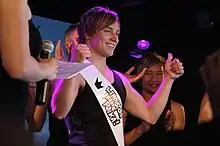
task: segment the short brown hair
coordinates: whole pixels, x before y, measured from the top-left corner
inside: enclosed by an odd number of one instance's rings
[[[102,29],[117,22],[120,24],[119,20],[118,15],[117,13],[107,8],[101,7],[95,7],[90,9],[81,16],[80,20],[80,24],[78,29],[79,37],[79,41],[82,41],[79,43],[85,43],[86,41],[86,35],[91,36],[93,35]]]

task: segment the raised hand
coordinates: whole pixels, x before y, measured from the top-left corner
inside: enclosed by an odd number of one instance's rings
[[[58,60],[63,61],[67,61],[66,56],[65,58],[64,52],[61,46],[61,40],[58,40],[55,50],[55,58]]]
[[[80,63],[84,62],[87,58],[91,57],[91,52],[87,45],[85,44],[79,44],[74,48],[72,48],[71,53],[71,62],[82,62]]]
[[[142,72],[137,75],[129,75],[134,71],[135,67],[133,65],[128,71],[124,73],[124,76],[128,78],[127,79],[131,82],[129,83],[134,83],[135,82],[143,77],[145,73],[147,68],[145,68],[141,71]]]
[[[171,79],[175,79],[181,77],[179,76],[183,75],[184,71],[184,69],[181,62],[180,63],[179,59],[174,59],[173,61],[173,56],[170,52],[168,55],[168,59],[166,60],[165,67],[165,71],[166,75],[170,77]]]

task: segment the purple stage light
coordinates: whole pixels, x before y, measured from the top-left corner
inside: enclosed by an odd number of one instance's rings
[[[148,49],[150,45],[148,41],[144,40],[140,40],[139,42],[138,40],[137,46],[139,49],[144,50]]]

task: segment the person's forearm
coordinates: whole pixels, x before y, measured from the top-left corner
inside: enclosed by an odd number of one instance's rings
[[[149,101],[148,103],[147,101],[147,105],[149,108],[147,109],[149,109],[151,114],[149,115],[151,115],[154,122],[154,123],[151,124],[157,123],[156,122],[160,116],[164,109],[168,100],[169,95],[173,84],[174,80],[168,77],[165,77],[156,93],[155,93]],[[147,120],[148,119],[148,117],[144,118]],[[147,122],[149,121],[147,121],[145,121]]]
[[[139,126],[135,128],[129,132],[124,135],[125,145],[128,146],[130,145],[138,139],[143,133],[142,129],[141,131],[139,127]]]
[[[54,91],[51,102],[52,112],[56,118],[61,119],[63,119],[67,114],[71,108],[75,99],[76,96],[78,92],[78,87],[76,90],[75,77],[72,78],[67,80],[61,81]]]
[[[42,130],[46,117],[46,112],[47,114],[46,109],[47,109],[46,107],[48,106],[44,105],[39,106],[37,105],[35,109],[33,117],[29,118],[29,130],[33,132],[40,132]]]
[[[49,74],[46,69],[44,63],[40,63],[36,61],[33,57],[30,56],[26,63],[21,67],[22,70],[16,74],[16,78],[26,81],[30,82],[34,82],[39,81],[43,79],[46,79],[49,75]]]

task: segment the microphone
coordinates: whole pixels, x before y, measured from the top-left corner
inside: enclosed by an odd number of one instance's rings
[[[48,86],[48,81],[45,79],[42,80],[37,82],[36,88],[35,103],[37,105],[44,105],[46,102],[46,98]],[[47,40],[43,40],[42,45],[42,49],[40,53],[40,58],[45,59],[49,58],[54,49],[54,45],[51,41]]]

